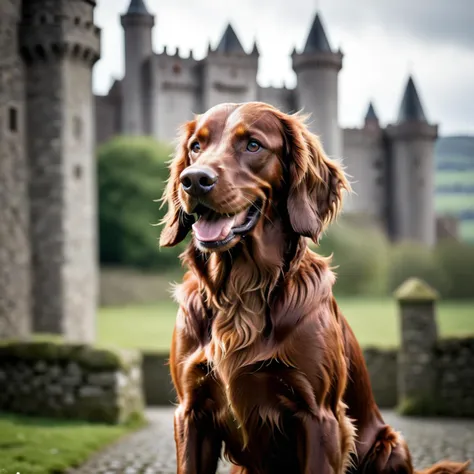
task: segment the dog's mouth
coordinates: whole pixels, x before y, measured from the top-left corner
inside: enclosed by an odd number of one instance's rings
[[[239,236],[243,236],[252,230],[260,218],[263,201],[258,200],[247,208],[235,214],[221,214],[200,203],[194,212],[198,215],[198,219],[192,226],[195,237],[201,246],[207,248],[216,248],[224,246],[231,242],[234,237]]]

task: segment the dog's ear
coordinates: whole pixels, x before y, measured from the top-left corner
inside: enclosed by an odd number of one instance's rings
[[[317,136],[309,132],[302,118],[296,115],[286,117],[283,122],[287,152],[287,163],[289,184],[287,206],[290,222],[294,231],[303,236],[310,237],[316,244],[327,224],[333,220],[341,210],[344,190],[350,191],[350,186],[341,165],[327,157]]]
[[[169,166],[170,174],[162,197],[163,205],[166,203],[168,208],[166,214],[161,222],[164,226],[160,236],[160,247],[172,247],[180,243],[186,236],[191,228],[194,218],[186,214],[181,207],[179,201],[179,197],[180,175],[189,164],[189,158],[187,144],[196,127],[196,121],[190,121],[183,125],[180,132],[180,137],[175,154]]]

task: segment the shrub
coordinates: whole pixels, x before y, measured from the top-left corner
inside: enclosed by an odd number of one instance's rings
[[[474,298],[474,245],[459,242],[452,240],[446,240],[439,243],[437,247],[435,256],[437,266],[439,267],[446,279],[446,286],[443,295],[446,298]]]
[[[413,242],[406,241],[398,244],[394,245],[391,253],[389,275],[389,288],[392,292],[409,278],[414,277],[421,279],[434,288],[443,296],[447,285],[447,279],[437,264],[434,251],[424,245]]]
[[[102,264],[114,264],[134,267],[163,269],[180,265],[177,257],[181,248],[159,250],[158,241],[160,227],[153,227],[164,215],[166,208],[160,209],[160,203],[155,201],[161,197],[168,174],[167,163],[173,150],[169,145],[159,143],[149,137],[116,137],[99,148],[98,157],[99,228],[100,238],[100,259]]]
[[[387,293],[387,271],[389,252],[389,244],[383,232],[370,220],[361,216],[345,216],[332,225],[323,237],[319,246],[316,250],[320,254],[328,256],[333,254],[333,263],[337,277],[335,292],[346,295],[355,295],[360,294],[377,295]]]

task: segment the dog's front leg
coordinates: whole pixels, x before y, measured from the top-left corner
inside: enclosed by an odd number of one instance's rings
[[[221,439],[214,425],[211,413],[197,412],[192,409],[186,409],[180,405],[175,412],[174,423],[175,436],[177,459],[177,474],[215,474],[216,472],[222,444]]]
[[[350,453],[353,449],[353,442],[354,430],[351,423],[344,415],[336,417],[330,409],[319,409],[317,414],[299,413],[297,415],[300,421],[299,428],[300,437],[301,441],[298,445],[298,456],[301,474],[343,474],[348,466]]]

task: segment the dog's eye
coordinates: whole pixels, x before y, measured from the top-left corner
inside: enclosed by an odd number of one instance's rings
[[[250,140],[247,145],[247,151],[252,152],[256,152],[260,150],[261,146],[256,140]]]
[[[191,145],[191,151],[195,153],[199,153],[201,149],[200,146],[201,145],[197,142],[193,142]]]

